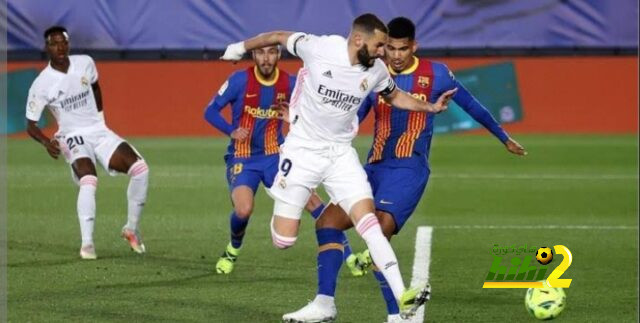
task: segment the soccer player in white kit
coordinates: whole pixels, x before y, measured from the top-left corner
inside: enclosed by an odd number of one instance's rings
[[[379,92],[393,106],[403,109],[417,111],[439,112],[445,109],[455,90],[445,92],[434,104],[416,99],[397,88],[384,63],[379,58],[383,56],[387,35],[387,27],[374,14],[364,14],[354,20],[348,39],[336,35],[318,36],[297,32],[276,31],[262,34],[247,40],[229,45],[221,59],[238,61],[246,51],[270,45],[279,44],[286,47],[290,53],[304,60],[304,67],[299,71],[289,108],[290,131],[281,148],[279,171],[269,192],[275,201],[271,227],[272,239],[275,246],[283,249],[292,246],[296,241],[302,211],[313,189],[322,183],[334,203],[340,205],[350,217],[358,233],[365,241],[375,263],[389,283],[404,317],[410,317],[420,305],[426,301],[429,291],[427,285],[405,289],[394,251],[382,232],[374,211],[371,188],[351,142],[358,132],[357,112],[361,103],[371,91]],[[333,296],[317,295],[313,301],[298,311],[284,315],[283,320],[287,322],[322,322],[335,320],[337,313]]]
[[[138,226],[141,214],[147,195],[149,169],[145,161],[133,147],[106,126],[103,115],[101,91],[99,86],[97,69],[91,57],[84,55],[69,55],[69,36],[65,28],[60,26],[53,26],[45,31],[44,35],[47,52],[50,58],[49,64],[37,77],[30,88],[26,109],[27,131],[30,136],[44,146],[51,157],[57,159],[61,152],[71,167],[72,176],[79,189],[77,201],[77,211],[80,224],[82,242],[80,252],[81,259],[97,259],[93,238],[96,208],[95,195],[98,181],[95,164],[97,160],[109,174],[124,173],[131,176],[127,192],[128,204],[127,222],[122,229],[121,235],[135,252],[141,254],[145,252]],[[57,121],[58,130],[53,138],[48,138],[36,125],[45,107],[49,109]]]

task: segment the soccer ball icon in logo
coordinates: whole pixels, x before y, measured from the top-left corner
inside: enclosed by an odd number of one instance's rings
[[[558,316],[563,310],[566,304],[566,294],[562,288],[546,287],[541,288],[529,288],[526,293],[525,300],[525,305],[529,313],[539,320],[549,320]]]
[[[536,259],[540,264],[545,265],[546,265],[552,261],[553,257],[553,253],[550,247],[542,247],[537,250],[536,255]]]

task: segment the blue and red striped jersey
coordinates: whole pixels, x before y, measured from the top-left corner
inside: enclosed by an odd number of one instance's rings
[[[362,122],[373,106],[375,114],[374,137],[373,143],[367,159],[369,163],[373,163],[388,160],[395,160],[399,162],[410,161],[426,162],[428,159],[433,131],[433,123],[435,115],[431,113],[402,110],[391,106],[378,94],[371,94],[363,103],[359,111],[359,117]],[[445,64],[440,63],[414,57],[414,64],[403,72],[395,73],[390,67],[389,69],[398,87],[419,100],[435,102],[441,94],[450,89],[459,88],[452,99],[476,120],[488,129],[503,142],[509,138],[487,109],[480,104],[455,78],[453,74]]]
[[[291,77],[287,73],[276,68],[274,81],[266,81],[260,75],[256,66],[234,72],[222,86],[214,98],[205,109],[205,118],[208,122],[219,130],[228,135],[234,130],[240,127],[247,129],[249,133],[246,139],[242,140],[231,139],[226,155],[238,158],[247,158],[253,156],[278,154],[279,146],[284,140],[282,132],[282,121],[277,118],[277,112],[270,107],[280,101],[289,101],[291,91],[295,82],[295,77]],[[221,116],[220,111],[230,103],[232,111],[231,123],[229,123]]]

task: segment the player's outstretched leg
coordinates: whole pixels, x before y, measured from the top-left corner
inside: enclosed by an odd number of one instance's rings
[[[373,202],[369,198],[355,203],[350,209],[356,230],[360,236],[364,239],[373,260],[386,279],[396,299],[399,300],[404,290],[404,284],[400,272],[397,259],[393,250],[389,242],[383,233],[377,218],[372,211],[373,209]],[[364,214],[359,216],[356,214]]]
[[[396,257],[389,243],[382,233],[377,219],[373,213],[369,213],[362,217],[356,225],[356,229],[366,242],[371,254],[373,261],[381,271],[394,296],[398,301],[401,318],[406,319],[412,317],[420,305],[424,304],[430,298],[430,287],[426,284],[405,290],[403,282],[399,270]]]

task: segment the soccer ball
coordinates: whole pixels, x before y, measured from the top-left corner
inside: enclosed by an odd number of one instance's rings
[[[562,288],[546,287],[541,288],[529,288],[526,293],[525,300],[525,305],[529,313],[530,313],[536,318],[542,320],[549,320],[558,316],[564,308],[566,304],[566,295]]]
[[[553,253],[551,249],[551,248],[546,247],[542,247],[537,250],[536,254],[536,258],[539,263],[543,265],[546,265],[552,261],[553,257]]]

